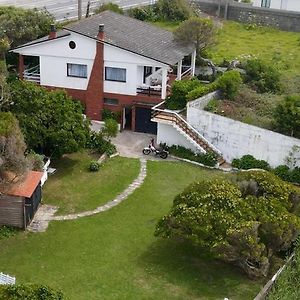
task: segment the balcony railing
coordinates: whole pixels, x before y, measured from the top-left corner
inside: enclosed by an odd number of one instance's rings
[[[32,67],[24,70],[23,75],[23,79],[28,81],[37,82],[35,83],[40,83],[40,70],[39,65]]]
[[[150,87],[137,87],[137,94],[140,94],[150,96],[156,96],[160,97],[161,95],[162,88],[160,87],[148,86]]]

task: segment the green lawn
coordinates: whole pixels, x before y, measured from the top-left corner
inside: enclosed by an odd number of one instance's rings
[[[198,250],[187,244],[155,238],[153,234],[157,220],[169,211],[174,196],[184,189],[192,181],[226,175],[219,172],[203,169],[185,163],[161,162],[148,162],[148,174],[142,187],[137,190],[125,201],[118,206],[104,213],[90,217],[73,221],[51,222],[47,232],[37,234],[25,233],[0,241],[0,261],[1,271],[16,276],[18,282],[32,282],[48,284],[55,288],[61,288],[70,299],[78,300],[83,299],[219,299],[226,297],[245,300],[253,298],[263,283],[250,280],[233,267],[215,260],[203,250]]]
[[[43,189],[43,199],[44,203],[56,205],[59,207],[58,213],[63,214],[67,213],[80,212],[86,210],[92,209],[111,200],[122,191],[138,176],[140,165],[138,159],[132,159],[116,157],[104,162],[101,166],[99,172],[89,172],[88,168],[91,160],[94,159],[86,152],[84,151],[64,156],[65,157],[51,165],[58,169],[55,174],[50,176]]]

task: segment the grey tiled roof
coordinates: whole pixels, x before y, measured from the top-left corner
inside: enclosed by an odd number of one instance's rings
[[[65,29],[87,36],[91,38],[96,38],[98,33],[99,24],[104,24],[105,42],[127,50],[152,59],[171,65],[175,64],[185,56],[189,54],[193,51],[193,46],[184,46],[174,41],[173,34],[170,32],[159,28],[150,24],[122,15],[109,11],[104,11],[102,13],[66,26]]]

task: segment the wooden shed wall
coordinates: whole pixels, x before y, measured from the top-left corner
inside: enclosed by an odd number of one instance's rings
[[[4,195],[0,195],[0,225],[8,225],[17,227],[22,228],[24,228],[24,217],[23,198],[21,197],[16,197]]]

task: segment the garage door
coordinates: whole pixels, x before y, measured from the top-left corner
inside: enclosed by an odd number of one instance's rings
[[[151,114],[152,110],[149,108],[136,107],[135,116],[135,131],[140,132],[146,133],[157,134],[157,123],[151,121]]]

